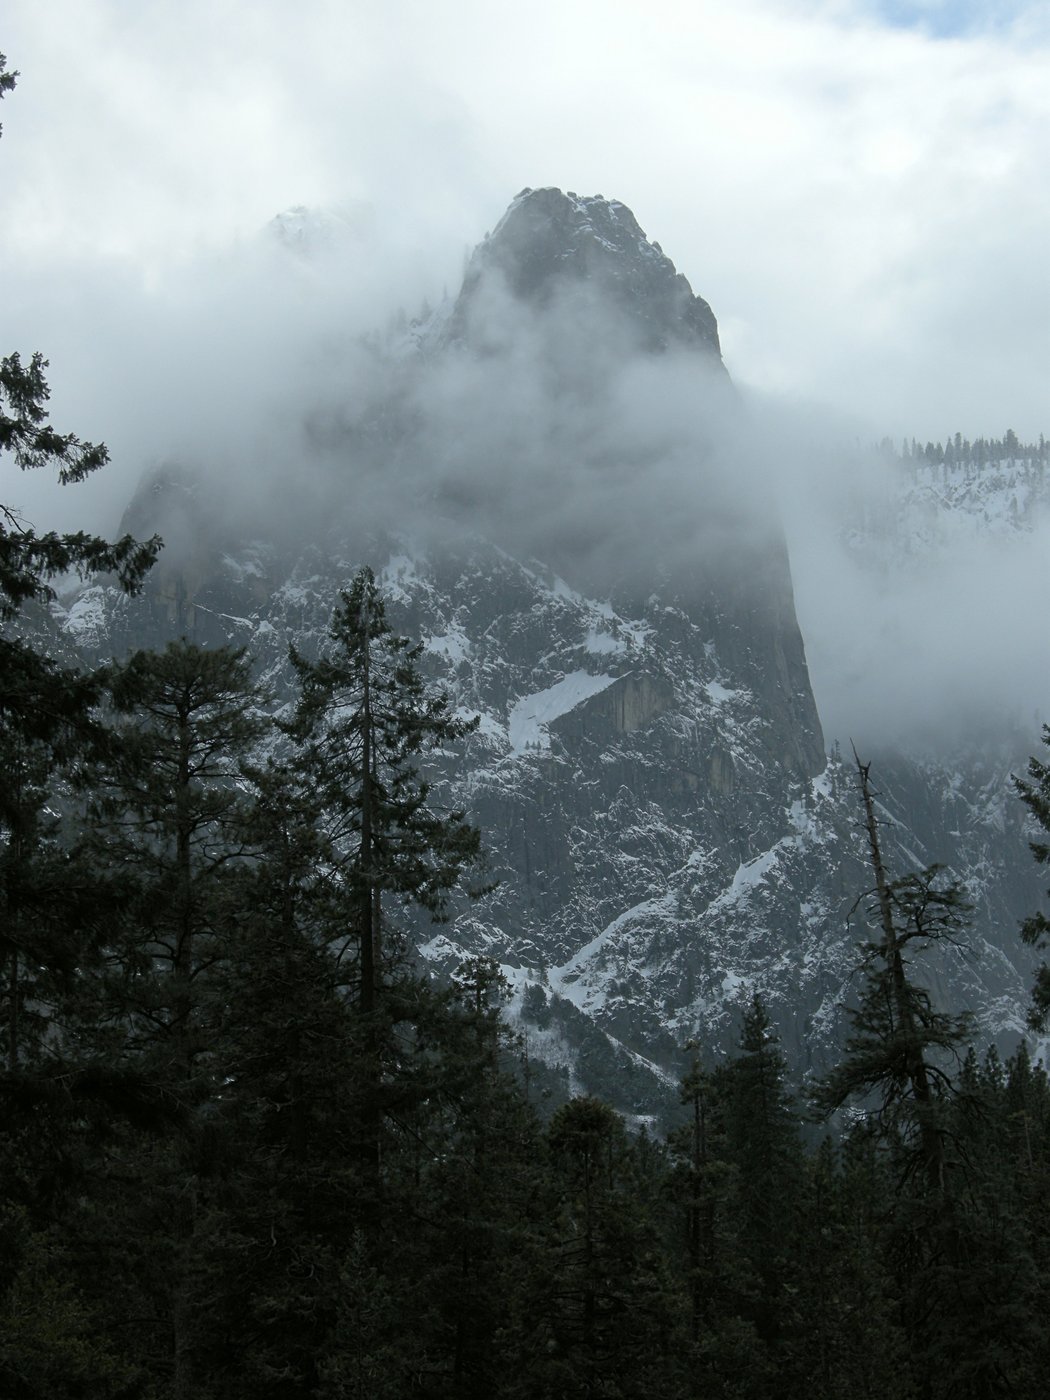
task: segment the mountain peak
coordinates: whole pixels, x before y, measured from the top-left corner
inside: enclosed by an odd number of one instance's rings
[[[263,235],[297,257],[306,261],[317,255],[332,252],[338,253],[351,244],[359,243],[372,233],[375,219],[374,210],[366,202],[358,201],[331,207],[292,206],[280,212],[263,227]]]
[[[468,324],[470,308],[481,284],[494,272],[501,276],[513,297],[528,304],[544,306],[557,296],[584,287],[621,311],[645,350],[678,348],[701,350],[721,364],[717,324],[709,304],[697,295],[657,243],[649,241],[629,207],[601,195],[583,196],[551,187],[522,190],[471,258],[456,311],[457,330]]]

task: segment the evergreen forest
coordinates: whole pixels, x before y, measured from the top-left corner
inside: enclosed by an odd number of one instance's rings
[[[966,1020],[938,1009],[921,983],[922,950],[965,935],[966,906],[937,867],[892,878],[882,861],[867,767],[858,764],[858,812],[865,814],[872,852],[871,941],[860,950],[853,1033],[837,1067],[802,1100],[793,1095],[772,1024],[757,996],[743,1014],[736,1056],[708,1065],[687,1045],[679,1123],[667,1135],[632,1130],[601,1100],[545,1096],[500,1014],[507,988],[495,963],[475,958],[443,986],[413,968],[405,932],[408,907],[445,918],[451,897],[484,886],[480,835],[461,812],[440,809],[424,776],[428,751],[453,746],[469,728],[420,680],[416,649],[388,629],[381,593],[366,569],[339,599],[323,655],[293,658],[299,697],[275,718],[244,653],[177,642],[87,675],[60,667],[18,639],[18,615],[59,567],[114,568],[111,548],[128,553],[127,587],[138,587],[154,547],[33,539],[8,528],[2,716],[0,1083],[0,1384],[11,1400],[45,1397],[653,1397],[1040,1396],[1046,1375],[1050,1170],[1050,1085],[1022,1048],[1006,1063],[966,1046]],[[1047,771],[1035,760],[1020,795],[1045,819]]]

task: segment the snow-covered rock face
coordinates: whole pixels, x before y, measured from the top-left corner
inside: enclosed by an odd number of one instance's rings
[[[532,1057],[563,1068],[572,1087],[605,1095],[627,1112],[648,1113],[672,1101],[686,1039],[722,1054],[736,1039],[741,1005],[761,991],[798,1070],[826,1066],[844,1040],[852,973],[865,931],[856,900],[870,884],[850,764],[826,756],[793,604],[786,552],[777,528],[719,486],[704,550],[667,552],[677,522],[656,513],[621,570],[582,571],[562,539],[542,558],[469,531],[466,512],[444,533],[413,534],[396,515],[383,530],[359,527],[355,443],[379,444],[393,475],[405,454],[406,430],[378,413],[346,446],[343,495],[331,495],[309,541],[217,524],[206,499],[172,477],[144,488],[125,521],[143,535],[173,519],[181,534],[140,600],[97,586],[54,613],[66,642],[102,657],[178,635],[248,646],[281,701],[289,695],[288,643],[308,655],[322,644],[337,593],[364,562],[376,569],[395,628],[422,641],[428,675],[478,727],[436,776],[451,804],[464,805],[482,828],[496,888],[441,929],[415,928],[421,958],[444,970],[469,953],[494,955],[507,973]],[[722,371],[714,318],[622,204],[543,190],[523,192],[472,261],[454,310],[440,316],[440,332],[417,338],[419,362],[494,354],[471,329],[489,272],[525,316],[576,287],[587,294],[569,310],[611,315],[634,328],[634,345],[695,356],[696,372]],[[1015,923],[1040,897],[1007,777],[1015,755],[961,757],[955,769],[875,758],[889,864],[898,873],[941,860],[963,878],[975,907],[974,939],[966,958],[944,959],[930,974],[949,1005],[979,1013],[978,1040],[1020,1032],[1027,977]],[[644,493],[651,455],[644,440],[631,444]],[[426,441],[427,422],[417,395],[410,430]],[[515,464],[497,457],[491,471],[500,490]],[[613,484],[592,476],[595,513]],[[402,392],[411,372],[398,362]]]
[[[480,725],[436,775],[442,800],[466,806],[483,830],[495,891],[461,908],[450,925],[412,929],[422,957],[444,973],[473,953],[496,957],[516,990],[513,1003],[534,1059],[563,1069],[572,1088],[603,1094],[630,1114],[668,1108],[686,1040],[696,1039],[716,1056],[736,1042],[741,1009],[756,989],[765,997],[798,1072],[827,1066],[843,1041],[859,943],[867,937],[858,898],[870,885],[854,773],[837,756],[800,766],[798,751],[815,752],[815,737],[772,710],[755,677],[767,674],[768,657],[750,663],[732,628],[727,649],[711,626],[652,596],[637,612],[613,599],[588,597],[548,571],[475,540],[433,557],[410,539],[376,545],[372,558],[396,629],[423,641],[425,670],[463,716],[480,716]],[[977,1042],[1021,1034],[1028,973],[1020,959],[1015,921],[1039,899],[1017,805],[1008,796],[1008,760],[961,758],[955,770],[876,759],[888,862],[899,873],[947,858],[975,904],[974,935],[965,956],[942,958],[931,971],[932,987],[949,1005],[975,1009]],[[184,615],[193,636],[248,646],[279,699],[289,695],[288,641],[309,654],[322,644],[335,594],[362,560],[331,539],[291,563],[257,543],[227,556]],[[96,587],[58,616],[67,634],[103,656],[164,627],[145,601],[130,601]]]
[[[953,556],[978,542],[993,540],[1009,541],[1045,526],[1050,516],[1050,457],[1045,450],[1022,454],[1021,450],[982,462],[971,458],[938,462],[907,458],[890,461],[880,479],[870,483],[859,516],[850,529],[847,541],[854,552],[879,570],[921,564]]]

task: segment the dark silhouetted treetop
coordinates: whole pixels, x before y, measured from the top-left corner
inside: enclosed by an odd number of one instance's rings
[[[944,878],[943,868],[935,865],[891,881],[882,856],[869,769],[855,754],[875,887],[869,913],[880,929],[880,939],[862,945],[860,969],[864,980],[859,1005],[851,1010],[852,1029],[843,1061],[816,1087],[815,1102],[826,1116],[852,1098],[876,1101],[875,1120],[883,1134],[915,1145],[926,1177],[934,1191],[943,1190],[945,1164],[943,1095],[951,1090],[951,1079],[943,1067],[945,1057],[953,1054],[966,1036],[971,1018],[939,1011],[926,989],[916,981],[910,956],[935,944],[958,945],[970,908],[957,884]]]
[[[142,544],[127,536],[113,544],[85,533],[39,535],[10,507],[0,502],[0,622],[9,620],[28,599],[49,599],[52,595],[47,581],[73,569],[83,576],[100,572],[114,572],[125,590],[134,591],[155,559],[160,546],[158,537]],[[106,463],[109,455],[104,445],[83,442],[73,434],[59,434],[48,421],[49,390],[44,372],[49,362],[37,351],[25,366],[17,352],[0,359],[0,454],[11,453],[19,470],[56,466],[61,484],[79,481]],[[14,88],[18,74],[7,69],[5,56],[0,53],[0,98]]]
[[[134,591],[157,556],[161,541],[156,537],[143,543],[127,535],[114,543],[84,532],[39,534],[10,507],[0,503],[0,621],[12,618],[26,601],[47,600],[53,596],[50,580],[72,570],[84,577],[99,572],[114,572],[124,590]],[[0,360],[0,453],[12,453],[16,465],[23,470],[55,466],[62,484],[79,481],[109,460],[105,446],[81,442],[74,434],[59,435],[47,422],[48,387],[43,372],[48,362],[37,352],[24,367],[17,352]]]
[[[423,648],[395,635],[386,620],[383,598],[370,569],[363,569],[340,597],[329,632],[332,647],[314,663],[292,650],[291,658],[301,684],[301,696],[290,732],[303,744],[303,761],[328,812],[328,829],[334,850],[364,905],[381,892],[404,895],[440,919],[463,870],[479,858],[480,836],[461,811],[439,812],[432,802],[431,784],[418,768],[425,756],[467,735],[478,723],[453,716],[446,696],[429,694],[416,664]]]
[[[104,445],[83,442],[72,434],[60,434],[49,424],[46,405],[51,394],[43,371],[49,362],[37,351],[24,367],[18,353],[11,354],[0,361],[0,450],[14,453],[15,464],[24,471],[52,464],[57,465],[60,483],[65,484],[83,479],[108,461],[108,452]]]
[[[0,52],[0,100],[9,91],[13,89],[19,75],[17,71],[9,71],[6,66],[6,56]],[[0,125],[0,134],[2,134],[2,125]]]
[[[1046,836],[1029,842],[1030,848],[1037,863],[1043,867],[1050,863],[1050,765],[1034,756],[1029,759],[1026,778],[1014,777],[1013,781],[1018,794]],[[1044,961],[1037,970],[1029,1016],[1030,1025],[1038,1031],[1045,1028],[1050,1010],[1050,966]],[[1050,918],[1040,910],[1023,921],[1021,931],[1023,940],[1038,950],[1045,950],[1050,942]],[[1050,746],[1050,725],[1043,725],[1043,744]]]

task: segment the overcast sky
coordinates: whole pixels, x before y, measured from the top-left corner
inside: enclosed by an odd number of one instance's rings
[[[0,108],[0,349],[49,354],[55,426],[108,442],[115,460],[101,481],[45,502],[4,463],[0,497],[52,523],[111,531],[144,464],[174,453],[207,450],[212,462],[280,451],[273,424],[294,419],[302,383],[285,370],[346,326],[360,329],[458,288],[465,253],[492,228],[518,189],[546,185],[622,199],[716,312],[732,378],[802,422],[814,443],[846,440],[1050,433],[1050,4],[1045,0],[574,0],[303,0],[5,0],[0,47],[21,78]],[[281,281],[260,250],[259,231],[277,212],[299,204],[342,210],[358,233],[311,286]],[[837,627],[825,601],[847,597],[836,560],[814,551],[793,561],[811,654],[827,677],[856,634],[854,606]],[[888,601],[913,623],[915,651],[931,624],[912,596]],[[886,676],[908,650],[895,619],[884,648]],[[1044,583],[1043,550],[1035,548],[1018,589]],[[1032,649],[1018,634],[1001,669]],[[997,612],[987,627],[989,645],[1004,632]],[[873,606],[857,580],[856,609]],[[1046,694],[1042,671],[1028,693]],[[865,654],[856,671],[869,691]]]
[[[293,8],[280,0],[6,0],[0,44],[22,79],[3,107],[1,265],[5,285],[63,269],[150,286],[179,261],[249,236],[277,211],[295,204],[370,205],[379,231],[399,246],[413,281],[436,292],[458,277],[464,247],[477,242],[521,186],[547,184],[621,198],[717,312],[729,369],[740,383],[825,402],[893,435],[993,434],[1012,426],[1024,437],[1045,430],[1050,339],[1050,5],[1019,0],[654,0],[516,0],[310,0]]]

